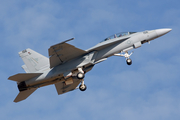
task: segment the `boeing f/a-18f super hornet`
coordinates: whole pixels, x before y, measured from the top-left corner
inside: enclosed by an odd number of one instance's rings
[[[71,45],[65,42],[75,39],[73,38],[65,41],[58,44],[52,46],[48,49],[49,53],[49,59],[46,57],[30,49],[26,49],[18,53],[25,63],[22,67],[26,73],[19,73],[8,78],[10,80],[16,81],[18,86],[19,92],[18,96],[15,98],[14,102],[18,102],[24,100],[29,96],[37,89],[41,87],[49,85],[54,84],[56,88],[58,94],[62,94],[76,89],[79,84],[80,91],[85,91],[87,87],[84,83],[84,78],[85,74],[92,69],[94,65],[101,62],[105,60],[111,56],[118,56],[125,57],[128,65],[132,65],[132,61],[130,58],[131,54],[128,53],[129,50],[135,49],[141,47],[141,45],[161,36],[171,31],[173,29],[158,29],[154,30],[150,30],[141,32],[126,32],[115,34],[105,39],[101,42],[91,48],[86,50],[82,50]]]

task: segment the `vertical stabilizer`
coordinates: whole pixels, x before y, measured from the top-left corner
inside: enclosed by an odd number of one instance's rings
[[[30,73],[30,72],[26,65],[22,65],[22,67],[26,73]]]
[[[22,66],[22,67],[26,72],[30,73],[34,73],[41,70],[45,68],[48,68],[49,66],[49,59],[46,57],[28,48],[29,49],[24,50],[20,52],[19,53],[20,57],[21,57],[25,64],[25,65]]]

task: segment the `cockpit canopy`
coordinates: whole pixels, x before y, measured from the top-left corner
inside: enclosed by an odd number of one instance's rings
[[[135,33],[137,32],[120,32],[122,33],[118,33],[106,38],[107,39],[105,39],[101,42],[105,41],[116,38],[128,35]]]

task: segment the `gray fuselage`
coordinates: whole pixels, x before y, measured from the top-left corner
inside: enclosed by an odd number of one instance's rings
[[[159,30],[155,30],[140,32],[135,33],[126,35],[121,37],[116,37],[112,39],[106,40],[87,50],[86,49],[87,53],[81,56],[75,58],[71,60],[57,66],[51,69],[47,69],[43,71],[39,71],[39,72],[43,72],[43,74],[39,76],[26,81],[25,82],[28,87],[32,87],[31,86],[35,87],[39,87],[44,86],[48,84],[54,84],[54,82],[58,81],[65,80],[65,78],[70,72],[74,73],[77,69],[78,68],[82,67],[84,71],[87,72],[96,64],[117,53],[123,52],[127,52],[132,49],[137,49],[135,48],[141,47],[141,45],[154,39],[162,35],[163,34],[158,34],[159,32],[157,31],[162,29],[157,29]]]

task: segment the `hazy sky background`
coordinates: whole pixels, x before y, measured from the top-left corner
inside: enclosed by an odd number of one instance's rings
[[[180,46],[180,13],[180,0],[165,0],[161,1],[153,0],[126,0],[122,1],[118,0],[68,0],[64,1],[60,0],[0,0],[0,39],[1,43],[0,58],[0,74],[1,78],[0,83],[0,119],[3,120],[56,120],[144,120],[180,120],[180,115]],[[21,67],[24,63],[18,55],[18,52],[27,48],[30,48],[48,57],[48,48],[53,45],[73,37],[76,39],[68,43],[85,50],[95,45],[107,37],[115,33],[127,31],[140,31],[157,29],[161,28],[173,28],[171,32],[151,42],[151,44],[145,44],[140,48],[136,49],[131,57],[134,63],[130,66],[126,65],[125,58],[116,57],[112,57],[107,60],[95,66],[92,71],[86,74],[85,83],[88,87],[85,92],[77,90],[58,96],[54,85],[44,87],[37,90],[27,99],[18,103],[14,103],[13,101],[18,93],[16,83],[7,79],[8,77],[17,73],[25,73]]]

